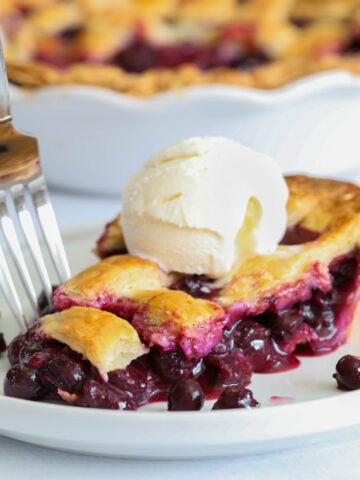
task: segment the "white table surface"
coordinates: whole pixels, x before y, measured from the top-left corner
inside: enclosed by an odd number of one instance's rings
[[[299,449],[255,456],[237,458],[189,461],[135,461],[78,455],[49,450],[8,439],[0,436],[0,480],[43,480],[103,479],[107,478],[137,480],[148,478],[159,480],[192,480],[197,479],[218,480],[257,480],[261,479],[272,480],[306,480],[310,479],[321,480],[358,480],[360,476],[360,428],[358,433],[344,434],[334,440]],[[64,229],[103,222],[111,219],[120,209],[120,199],[107,199],[52,192],[52,198],[60,226]]]

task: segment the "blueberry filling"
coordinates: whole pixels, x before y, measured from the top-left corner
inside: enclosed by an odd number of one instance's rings
[[[81,27],[73,26],[58,33],[57,37],[47,44],[41,45],[35,55],[35,59],[49,63],[60,68],[65,68],[75,62],[83,61],[104,63],[118,66],[130,73],[141,73],[153,69],[170,69],[186,64],[192,64],[203,70],[221,67],[230,67],[236,69],[245,70],[268,63],[272,59],[254,43],[254,29],[246,25],[235,25],[226,26],[219,34],[218,40],[210,44],[187,41],[177,44],[163,44],[159,45],[149,42],[141,31],[136,33],[127,45],[123,47],[109,58],[97,60],[88,55],[77,52],[77,41],[82,32]]]
[[[299,363],[297,354],[315,354],[334,349],[344,341],[344,331],[346,327],[339,312],[358,287],[359,258],[357,252],[350,255],[335,259],[330,267],[333,287],[329,293],[314,290],[309,300],[297,303],[278,313],[271,309],[256,316],[237,319],[230,328],[224,329],[222,337],[210,354],[199,360],[187,359],[180,350],[165,352],[153,348],[150,353],[132,362],[126,369],[110,372],[108,382],[104,381],[97,370],[86,360],[62,343],[41,337],[34,325],[26,334],[15,338],[8,347],[8,357],[12,367],[7,374],[4,387],[6,395],[29,399],[52,399],[86,407],[118,409],[135,409],[150,402],[168,399],[169,410],[195,410],[201,408],[204,394],[207,398],[219,398],[214,408],[239,408],[257,405],[245,388],[250,382],[252,372],[277,372],[296,367]],[[358,372],[352,362],[344,362],[337,369],[336,378],[341,388],[352,388],[358,381]],[[182,287],[197,296],[206,295],[211,297],[211,281],[205,277],[192,277],[181,283]],[[351,363],[352,373],[344,373],[342,366]]]
[[[193,275],[188,275],[182,277],[173,284],[170,288],[176,290],[180,290],[196,298],[210,299],[214,297],[221,289],[214,287],[214,280],[210,278],[205,275]]]
[[[201,69],[205,70],[213,68],[226,66],[245,70],[269,62],[269,57],[262,52],[255,50],[251,52],[247,52],[243,49],[233,48],[227,43],[223,42],[216,46],[198,45],[189,42],[176,45],[158,46],[152,45],[144,39],[136,39],[112,58],[110,62],[111,63],[121,67],[129,72],[140,73],[153,68],[173,68],[185,64],[194,64]]]
[[[297,223],[294,227],[288,228],[283,238],[280,243],[282,245],[293,245],[306,243],[315,240],[319,237],[319,233],[308,229],[304,227]]]
[[[231,326],[224,329],[219,342],[207,356],[197,360],[186,358],[182,350],[162,351],[154,346],[147,354],[133,361],[126,369],[110,372],[106,383],[95,367],[81,356],[62,343],[40,336],[36,325],[23,335],[17,336],[9,345],[7,351],[9,361],[12,367],[7,374],[4,386],[6,395],[29,399],[51,399],[86,407],[120,409],[135,409],[152,401],[167,400],[169,410],[200,410],[205,397],[218,399],[214,408],[245,408],[258,405],[245,387],[250,383],[252,372],[277,372],[294,368],[300,363],[297,357],[303,354],[318,354],[335,349],[346,340],[346,332],[360,281],[360,258],[358,250],[349,254],[336,258],[329,267],[332,284],[331,290],[326,292],[314,288],[309,299],[288,306],[279,312],[270,303],[267,310],[258,315],[235,318]],[[219,292],[213,280],[203,275],[189,275],[181,277],[171,286],[198,298],[213,299]],[[335,376],[339,387],[348,389],[359,388],[359,358],[348,356],[338,362]],[[296,225],[287,232],[283,240],[284,244],[298,244],[314,240],[319,234]],[[39,300],[39,309],[44,313],[48,313],[48,305],[44,295]],[[0,336],[0,345],[2,352],[6,347]]]

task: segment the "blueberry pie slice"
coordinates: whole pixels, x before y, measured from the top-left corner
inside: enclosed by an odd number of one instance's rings
[[[322,354],[333,350],[346,341],[358,308],[360,296],[360,187],[341,181],[303,176],[290,176],[283,180],[277,166],[268,159],[225,139],[210,139],[192,139],[155,155],[134,178],[124,192],[122,214],[107,225],[97,244],[97,252],[102,259],[57,288],[54,294],[54,312],[43,317],[24,334],[14,339],[7,350],[11,366],[5,381],[5,395],[30,399],[54,399],[75,405],[100,408],[135,409],[150,402],[167,399],[171,391],[171,406],[185,403],[173,396],[187,387],[208,398],[234,398],[239,405],[257,405],[256,401],[241,401],[251,394],[243,389],[250,383],[252,372],[279,372],[296,367],[302,354]],[[143,236],[145,226],[156,233],[154,243],[160,232],[173,242],[164,255],[155,244],[150,255],[151,235]],[[227,191],[232,179],[225,178],[225,190],[212,170],[221,168],[224,177],[230,164],[230,175],[239,186],[234,193]],[[217,211],[212,201],[224,204],[237,228],[232,231],[222,209]],[[268,169],[263,186],[259,189],[256,171]],[[227,238],[233,238],[234,261],[229,264],[226,251],[232,252]],[[277,190],[262,191],[270,177]],[[220,259],[211,255],[218,250],[220,244],[226,252]],[[215,178],[218,190],[227,198],[212,195]],[[183,256],[184,237],[195,242],[186,246],[187,256]],[[268,214],[273,223],[264,235]],[[197,187],[188,184],[188,173]],[[217,277],[211,273],[223,270],[224,274]],[[134,240],[138,232],[143,243]],[[175,264],[180,267],[176,270],[168,267]],[[272,196],[272,202],[267,202],[267,194]],[[193,208],[196,199],[200,210]],[[281,212],[283,202],[285,217]]]
[[[45,85],[75,83],[96,85],[135,95],[150,95],[168,89],[191,85],[221,83],[262,88],[276,87],[303,75],[318,71],[341,68],[356,73],[360,72],[359,49],[360,2],[356,0],[245,0],[240,2],[236,0],[136,0],[128,1],[108,0],[104,2],[89,0],[2,0],[0,7],[0,24],[5,43],[8,69],[11,80],[22,85],[34,87]]]

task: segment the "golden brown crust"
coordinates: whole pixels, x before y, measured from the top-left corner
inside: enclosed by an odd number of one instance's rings
[[[68,345],[73,350],[81,354],[87,359],[103,374],[113,370],[126,368],[131,361],[147,352],[147,350],[140,340],[138,334],[129,322],[111,313],[88,307],[73,307],[62,312],[44,316],[40,322],[40,331],[46,335]]]
[[[219,340],[226,322],[225,312],[221,306],[214,302],[193,297],[185,292],[177,290],[162,289],[158,290],[140,292],[134,299],[136,306],[132,324],[146,343],[151,346],[155,345],[166,351],[181,348],[187,358],[200,358],[209,353]]]
[[[197,85],[226,84],[254,87],[250,73],[238,72],[228,68],[204,72],[192,65],[185,65],[175,69],[167,70],[153,70],[140,74],[134,74],[128,73],[118,67],[106,65],[74,64],[66,70],[59,70],[47,64],[36,62],[21,64],[7,62],[9,78],[13,83],[29,88],[59,85],[79,85],[98,86],[134,96],[145,97],[166,91]]]
[[[230,281],[222,291],[218,300],[225,306],[229,306],[238,300],[242,300],[250,309],[258,304],[259,300],[269,299],[288,295],[288,290],[296,293],[296,289],[302,289],[304,279],[308,285],[321,286],[325,289],[330,288],[331,284],[328,267],[333,259],[360,247],[360,188],[350,183],[335,180],[315,178],[303,176],[293,176],[286,178],[290,193],[288,204],[289,227],[297,224],[321,234],[316,240],[299,245],[290,246],[282,245],[271,255],[253,257],[241,264]]]
[[[287,302],[289,291],[296,295],[296,290],[301,290],[309,286],[305,294],[310,293],[310,288],[319,288],[326,290],[331,289],[331,281],[328,268],[333,259],[351,252],[354,248],[359,247],[359,240],[355,237],[360,231],[360,215],[352,221],[348,221],[336,231],[321,235],[317,240],[300,245],[290,246],[279,246],[274,254],[265,256],[254,257],[246,261],[239,267],[231,280],[222,291],[218,299],[222,305],[229,306],[238,300],[242,301],[248,310],[257,309],[260,300],[262,305],[266,297],[270,301],[277,301],[276,308],[281,310]],[[282,295],[284,299],[284,305],[281,300]]]
[[[194,298],[184,292],[177,290],[162,289],[139,292],[134,297],[137,307],[142,313],[142,323],[145,325],[160,326],[169,322],[178,330],[185,328],[195,328],[199,325],[212,321],[216,318],[223,316],[223,309],[217,304],[210,301]]]
[[[130,255],[114,255],[103,260],[91,266],[73,277],[61,287],[62,294],[70,298],[76,298],[78,302],[84,301],[87,305],[103,296],[113,297],[114,299],[125,296],[130,298],[139,291],[150,289],[157,289],[166,286],[167,282],[167,276],[155,262]]]
[[[328,231],[333,231],[342,225],[357,218],[360,213],[360,188],[352,183],[330,179],[314,178],[302,175],[296,175],[292,176],[288,176],[286,180],[289,190],[289,198],[287,207],[288,215],[288,225],[291,226],[299,223],[306,228],[324,234]]]

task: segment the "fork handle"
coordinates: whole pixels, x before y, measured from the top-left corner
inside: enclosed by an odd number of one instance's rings
[[[2,123],[11,120],[11,113],[10,104],[9,89],[6,69],[2,45],[0,39],[0,123]]]

